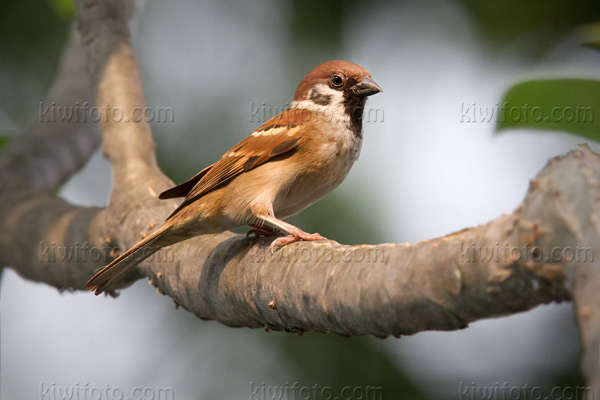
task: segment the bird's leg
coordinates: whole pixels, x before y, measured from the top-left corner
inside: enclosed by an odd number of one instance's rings
[[[255,229],[248,230],[246,237],[253,235],[258,238],[261,237],[271,237],[275,236],[279,237],[284,236],[284,232],[277,228],[261,223],[257,223],[248,225]]]
[[[281,229],[289,233],[289,236],[279,237],[272,242],[270,247],[272,252],[279,248],[291,243],[298,241],[310,241],[327,240],[326,238],[317,233],[311,234],[303,231],[295,226],[271,216],[257,216],[261,219],[272,224],[276,227]]]

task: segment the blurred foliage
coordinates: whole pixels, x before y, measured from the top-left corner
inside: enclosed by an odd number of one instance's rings
[[[327,60],[343,58],[343,48],[346,44],[344,35],[348,30],[347,24],[351,15],[366,4],[365,0],[334,0],[330,1],[308,0],[288,0],[289,16],[289,33],[290,51],[288,51],[290,76],[302,76],[313,67]]]
[[[522,386],[519,391],[510,390],[494,392],[490,391],[486,393],[481,392],[479,398],[485,399],[492,398],[536,399],[543,399],[547,400],[554,399],[584,399],[584,395],[589,389],[582,374],[577,362],[574,362],[564,375],[553,377],[552,381],[539,386],[528,383],[526,389]],[[495,394],[498,396],[493,396]]]
[[[581,28],[581,32],[583,37],[583,45],[600,51],[600,23],[591,24],[585,25]]]
[[[46,0],[53,9],[56,15],[64,20],[71,20],[74,16],[75,10],[74,1],[72,0]]]
[[[414,385],[403,373],[398,362],[392,359],[379,340],[372,337],[361,337],[345,338],[335,335],[329,335],[310,333],[300,337],[292,335],[279,336],[278,341],[288,356],[289,361],[298,368],[300,385],[310,387],[317,383],[331,387],[334,394],[340,392],[342,388],[347,386],[374,387],[381,387],[383,399],[418,399],[425,398],[421,390]]]
[[[2,1],[0,7],[0,80],[0,130],[19,131],[38,110],[39,102],[43,100],[58,63],[62,47],[67,39],[70,23],[68,16],[57,13],[55,6],[51,6],[49,1],[30,0]],[[68,3],[72,1],[61,0],[62,3]]]
[[[377,214],[370,207],[374,203],[373,199],[365,198],[358,189],[349,194],[343,195],[339,191],[335,191],[296,216],[289,218],[289,222],[297,225],[309,232],[316,232],[344,244],[358,244],[362,243],[371,244],[381,243],[384,239],[376,219]]]
[[[595,49],[600,50],[600,40],[595,40],[597,41],[592,41],[585,43],[584,42],[584,46],[590,47]]]
[[[308,44],[310,47],[318,49],[338,49],[342,44],[343,25],[349,14],[355,10],[356,6],[361,1],[355,0],[334,0],[330,1],[308,0],[290,0],[291,24],[291,34],[296,42]]]
[[[587,387],[585,379],[581,371],[580,367],[579,360],[574,360],[570,368],[566,368],[565,371],[566,371],[563,375],[555,377],[553,382],[554,386],[564,388],[583,388]]]
[[[524,82],[511,87],[500,104],[497,127],[501,130],[512,128],[530,128],[548,130],[561,130],[596,140],[600,140],[600,81],[577,79],[556,79],[554,80],[537,80]]]
[[[11,138],[10,136],[6,136],[0,135],[0,151],[8,144]]]
[[[593,0],[566,1],[562,0],[536,0],[526,1],[514,0],[494,1],[462,0],[462,2],[482,36],[492,47],[499,48],[513,46],[516,41],[532,40],[527,49],[526,55],[533,58],[539,57],[551,48],[566,34],[576,26],[600,19],[600,2]]]

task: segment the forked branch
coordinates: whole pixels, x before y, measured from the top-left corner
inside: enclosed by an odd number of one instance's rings
[[[513,214],[501,217],[485,225],[419,243],[346,246],[330,242],[294,243],[271,255],[268,238],[251,240],[229,232],[198,237],[164,249],[143,263],[123,283],[123,288],[143,276],[178,304],[203,319],[217,320],[229,326],[264,327],[274,330],[332,332],[347,336],[354,335],[398,336],[428,330],[453,330],[465,328],[471,321],[517,313],[544,303],[575,300],[584,349],[583,366],[589,384],[600,394],[600,375],[597,359],[600,336],[600,266],[595,258],[600,240],[600,158],[585,145],[567,155],[552,160],[532,181],[524,200]],[[89,157],[97,141],[97,127],[91,123],[83,126],[35,125],[0,154],[2,168],[0,204],[0,252],[2,265],[10,266],[23,277],[62,288],[82,289],[88,278],[120,250],[131,246],[172,212],[177,202],[157,200],[156,195],[173,183],[158,169],[150,127],[146,122],[125,122],[136,107],[145,107],[142,83],[126,25],[127,13],[121,0],[78,1],[77,14],[98,105],[121,110],[126,117],[117,122],[102,114],[101,132],[104,151],[113,168],[114,186],[108,206],[103,209],[78,207],[67,203],[51,193]],[[90,87],[84,82],[64,78],[81,75],[82,63],[74,71],[64,67],[72,57],[81,57],[81,48],[76,40],[67,52],[56,85],[64,88],[62,102],[84,101]]]

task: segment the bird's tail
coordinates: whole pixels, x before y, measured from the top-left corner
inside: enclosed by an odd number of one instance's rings
[[[98,295],[104,291],[110,289],[133,268],[139,263],[156,252],[162,247],[175,243],[183,239],[177,239],[167,234],[171,228],[171,224],[164,224],[155,231],[115,259],[92,277],[85,285],[86,289],[95,291],[95,295]]]

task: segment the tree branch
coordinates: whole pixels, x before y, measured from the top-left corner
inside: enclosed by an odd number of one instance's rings
[[[600,237],[600,158],[586,146],[551,161],[532,182],[524,201],[515,212],[482,226],[411,245],[343,246],[332,242],[294,243],[270,255],[269,239],[249,240],[229,232],[198,237],[162,250],[146,261],[122,283],[124,287],[145,276],[159,291],[202,319],[213,319],[229,326],[263,327],[296,332],[312,331],[354,335],[398,336],[428,330],[456,330],[475,320],[511,314],[554,301],[575,299],[584,348],[583,368],[589,383],[600,392],[597,357],[600,331],[599,268],[596,256]],[[62,140],[77,161],[89,157],[88,147],[69,144],[76,135],[49,125],[45,135],[25,134],[0,155],[0,164],[11,172],[0,177],[0,184],[13,188],[12,192],[0,194],[1,261],[26,278],[62,288],[82,289],[87,279],[119,249],[129,248],[153,227],[158,226],[176,205],[174,201],[157,201],[156,194],[172,185],[157,166],[149,124],[126,119],[136,108],[146,107],[137,63],[128,38],[122,3],[118,0],[96,1],[87,0],[78,2],[78,18],[97,90],[97,105],[121,110],[126,118],[118,122],[103,110],[101,126],[104,150],[113,168],[114,186],[107,209],[75,207],[41,190],[54,188],[76,169],[57,162],[64,154],[54,151],[42,152],[49,165],[59,165],[51,178],[39,178],[39,160],[23,156]],[[591,258],[566,259],[568,252],[583,248],[591,250]],[[22,183],[29,175],[35,176],[32,185]]]

